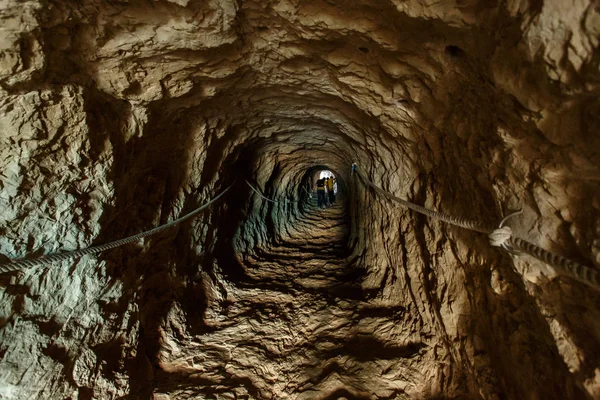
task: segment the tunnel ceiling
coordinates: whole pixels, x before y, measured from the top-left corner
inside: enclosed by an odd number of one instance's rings
[[[77,249],[125,237],[173,220],[203,204],[234,183],[222,199],[192,220],[157,235],[105,253],[0,276],[0,398],[15,399],[432,399],[600,398],[600,297],[597,291],[535,259],[491,247],[485,236],[412,213],[369,189],[351,170],[352,162],[379,187],[416,203],[494,226],[511,210],[524,209],[511,223],[514,232],[544,248],[594,268],[600,267],[600,50],[600,13],[597,2],[524,1],[230,1],[224,0],[4,1],[0,7],[0,254],[12,259]],[[315,170],[333,170],[341,187],[334,207],[318,210],[309,194]]]

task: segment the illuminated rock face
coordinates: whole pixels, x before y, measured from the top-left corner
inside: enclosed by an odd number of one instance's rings
[[[5,0],[1,7],[0,71],[0,253],[14,258],[79,248],[120,238],[167,222],[204,203],[237,179],[224,199],[188,223],[139,243],[91,257],[0,277],[0,397],[9,399],[216,398],[297,399],[600,398],[600,294],[527,256],[513,257],[489,245],[484,235],[452,227],[408,211],[367,189],[350,171],[353,161],[378,185],[396,195],[459,216],[495,225],[508,211],[523,207],[524,215],[511,222],[514,232],[549,250],[595,267],[600,266],[600,137],[599,10],[592,2],[528,1],[491,2],[359,1],[314,1],[292,2],[210,0],[49,2]],[[337,174],[341,194],[337,206],[318,212],[304,190],[322,168]],[[246,179],[278,204],[264,201],[245,184]]]

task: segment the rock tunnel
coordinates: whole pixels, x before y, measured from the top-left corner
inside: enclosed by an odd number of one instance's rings
[[[419,215],[373,191],[351,169],[353,163],[382,190],[430,208],[494,225],[513,210],[524,211],[510,222],[513,231],[540,247],[598,270],[600,266],[600,9],[597,2],[552,0],[460,1],[391,0],[387,1],[155,0],[106,1],[4,0],[0,7],[0,252],[7,261],[84,248],[132,235],[172,221],[229,189],[217,202],[187,221],[143,240],[99,254],[0,275],[0,399],[600,399],[600,292],[530,256],[491,246],[486,236]],[[332,170],[339,183],[339,199],[333,207],[318,210],[306,190],[320,170]]]

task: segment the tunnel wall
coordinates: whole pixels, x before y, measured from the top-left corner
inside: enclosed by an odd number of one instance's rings
[[[219,203],[187,224],[133,245],[102,254],[0,277],[0,395],[7,398],[184,398],[194,396],[270,398],[596,398],[600,396],[598,292],[529,257],[511,255],[490,246],[486,237],[413,214],[369,190],[349,169],[354,161],[377,186],[416,203],[494,225],[511,210],[523,207],[523,216],[511,222],[514,232],[550,250],[596,268],[600,265],[600,171],[598,43],[600,14],[593,2],[527,1],[426,3],[420,1],[356,2],[187,1],[7,1],[1,13],[5,29],[0,44],[0,253],[14,259],[103,243],[165,223],[201,205],[237,179],[236,187]],[[296,198],[304,172],[321,164],[339,173],[347,188],[338,255],[340,270],[354,273],[349,290],[339,291],[327,281],[288,279],[293,272],[259,260],[286,241],[293,230],[310,239],[313,210],[302,205],[264,202],[240,181],[247,178],[272,198]]]

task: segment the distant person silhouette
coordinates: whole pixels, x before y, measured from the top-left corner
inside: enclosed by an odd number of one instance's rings
[[[334,189],[334,179],[335,178],[331,177],[327,180],[327,185],[329,200],[330,205],[333,205],[335,200]]]
[[[325,206],[325,179],[322,178],[316,181],[316,187],[318,203],[318,207],[320,208],[324,208]]]

